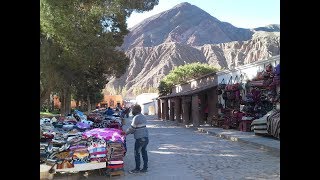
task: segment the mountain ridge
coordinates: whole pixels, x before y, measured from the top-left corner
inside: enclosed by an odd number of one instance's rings
[[[130,59],[130,63],[125,74],[119,78],[110,80],[106,87],[111,88],[124,88],[129,94],[133,92],[135,88],[153,87],[154,88],[158,87],[160,80],[171,71],[174,67],[185,64],[195,62],[207,63],[216,67],[229,69],[238,66],[264,59],[280,54],[280,25],[274,24],[269,25],[252,29],[238,28],[229,23],[221,21],[199,8],[189,3],[181,3],[168,10],[155,15],[148,18],[130,29],[130,33],[125,37],[124,42],[121,48]]]

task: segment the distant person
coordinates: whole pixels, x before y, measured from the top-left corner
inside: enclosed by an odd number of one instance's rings
[[[120,112],[120,117],[122,118],[126,117],[125,116],[126,109],[124,107]]]
[[[105,113],[107,116],[111,116],[115,113],[114,112],[111,108],[112,107],[108,107],[106,111],[105,112]]]
[[[126,112],[126,117],[129,118],[129,114],[131,110],[129,106],[128,108],[127,106],[126,110],[125,114]]]
[[[135,169],[129,171],[129,173],[132,173],[147,172],[148,166],[148,156],[147,151],[146,149],[149,142],[148,133],[149,135],[148,130],[146,126],[147,122],[147,121],[146,117],[142,114],[141,113],[141,106],[139,105],[134,105],[132,108],[133,119],[132,120],[131,127],[126,130],[126,134],[128,135],[130,134],[134,134],[135,143],[134,147],[135,165]],[[140,154],[142,154],[143,163],[143,167],[144,168],[140,169],[140,163],[141,159]]]

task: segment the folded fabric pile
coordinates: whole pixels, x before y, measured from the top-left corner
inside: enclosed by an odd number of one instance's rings
[[[123,143],[119,142],[108,142],[107,145],[107,158],[108,160],[107,165],[107,169],[108,169],[107,173],[112,173],[123,172],[124,170],[124,164],[123,159],[126,151]]]
[[[122,135],[123,131],[118,129],[110,128],[96,128],[89,131],[84,132],[83,135],[85,138],[94,137],[99,139],[103,139],[107,141],[115,142],[119,141],[123,143],[124,143],[124,141],[125,137]]]
[[[93,138],[93,140],[89,143],[88,150],[90,154],[90,161],[93,162],[105,162],[107,161],[106,156],[106,144],[105,140],[101,139]]]
[[[267,129],[267,117],[273,113],[275,111],[273,110],[270,111],[262,117],[253,121],[252,120],[251,126],[251,130],[255,131],[254,132],[254,133],[263,135],[267,135],[268,134]]]
[[[100,121],[99,119],[102,115],[96,115],[95,122],[86,119],[85,115],[78,112],[78,117],[82,117],[78,120],[71,116],[67,117],[59,117],[58,121],[56,117],[54,121],[48,119],[40,119],[40,164],[46,163],[47,164],[57,164],[57,169],[73,168],[76,164],[108,162],[107,153],[107,143],[116,143],[120,145],[112,148],[115,153],[113,156],[118,161],[114,161],[109,165],[118,165],[114,168],[123,168],[123,158],[125,151],[121,150],[125,139],[124,133],[121,129],[109,128],[105,128],[110,121],[106,120]],[[104,127],[91,129],[94,124],[100,124],[99,127]]]
[[[280,139],[280,111],[275,111],[274,113],[270,115],[267,119],[267,130],[268,134],[272,135],[272,136],[277,138]]]
[[[73,162],[74,164],[78,164],[89,163],[90,161],[89,152],[85,141],[79,141],[77,145],[74,145],[70,147],[70,149],[72,152],[72,156],[74,161]]]

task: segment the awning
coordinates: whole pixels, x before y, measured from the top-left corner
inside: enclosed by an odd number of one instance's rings
[[[208,90],[217,86],[216,84],[211,84],[213,85],[206,86],[192,90],[187,91],[179,93],[171,94],[166,96],[162,96],[158,98],[160,99],[170,98],[174,97],[185,96],[194,94],[198,93],[202,91]]]

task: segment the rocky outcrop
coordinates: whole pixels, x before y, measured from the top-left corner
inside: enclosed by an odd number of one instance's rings
[[[207,44],[213,44],[234,41],[242,41],[251,39],[253,31],[249,29],[238,28],[226,22],[222,22],[201,9],[188,3],[182,3],[170,9],[147,19],[130,29],[130,33],[125,38],[121,49],[127,50],[136,47],[149,47],[156,46],[163,43],[174,42],[196,46]]]
[[[112,79],[107,85],[107,87],[122,88],[126,89],[130,94],[134,88],[151,87],[158,87],[160,80],[166,75],[175,67],[189,63],[196,62],[206,63],[221,68],[231,68],[271,57],[280,54],[280,25],[270,25],[253,29],[247,29],[237,28],[228,23],[220,21],[199,8],[188,3],[182,3],[169,10],[148,18],[141,23],[130,29],[131,32],[127,35],[121,48],[130,59],[130,63],[126,72],[123,76],[117,79]]]
[[[206,44],[202,46],[191,46],[175,42],[167,43],[163,43],[154,47],[136,47],[126,51],[126,55],[130,58],[130,63],[127,72],[120,78],[111,80],[108,84],[108,86],[123,87],[130,92],[136,87],[158,87],[160,80],[171,71],[174,67],[194,62],[206,63],[221,68],[230,68],[253,62],[258,60],[265,59],[280,54],[280,37],[279,33],[259,32],[253,35],[253,39],[246,41],[235,41],[227,43],[213,44]]]

